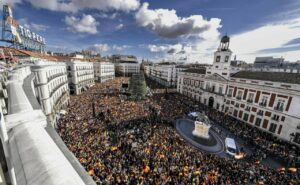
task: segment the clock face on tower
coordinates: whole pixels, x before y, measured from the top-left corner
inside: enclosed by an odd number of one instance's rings
[[[216,58],[216,62],[220,62],[220,58],[222,57],[218,56]]]

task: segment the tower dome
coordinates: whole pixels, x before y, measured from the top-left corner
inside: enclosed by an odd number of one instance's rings
[[[228,51],[229,49],[229,47],[230,37],[229,37],[226,35],[222,37],[221,40],[219,48],[220,51]]]
[[[229,37],[226,35],[222,37],[221,41],[222,43],[226,43],[230,42],[230,37]]]

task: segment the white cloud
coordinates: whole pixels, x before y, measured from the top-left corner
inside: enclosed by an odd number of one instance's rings
[[[37,31],[45,31],[50,27],[48,26],[40,24],[32,23],[30,24],[32,25],[30,25],[32,29],[36,30]]]
[[[261,27],[245,32],[237,34],[232,36],[231,41],[230,47],[234,53],[238,55],[239,58],[247,61],[248,62],[253,62],[256,56],[273,56],[278,57],[282,56],[288,60],[294,61],[300,59],[300,50],[289,51],[289,46],[285,45],[290,41],[299,38],[300,38],[300,18],[297,19],[275,23],[271,23]]]
[[[116,26],[116,30],[121,30],[124,26],[122,23]]]
[[[3,0],[1,4],[0,2],[1,6],[4,4],[13,5],[17,3],[21,3],[22,0]]]
[[[41,24],[33,23],[29,23],[27,19],[28,18],[22,18],[18,20],[19,23],[25,27],[32,30],[32,31],[34,30],[39,32],[42,31],[44,32],[45,31],[49,28],[49,26]]]
[[[181,36],[185,36],[187,37],[192,36],[196,36],[205,39],[211,39],[219,36],[219,32],[218,30],[221,26],[220,24],[221,20],[217,18],[213,18],[209,20],[204,19],[202,15],[194,15],[187,17],[179,17],[175,10],[161,9],[156,9],[152,10],[148,8],[149,6],[148,2],[143,4],[138,11],[135,16],[137,22],[140,26],[145,27],[151,31],[164,38],[176,38]]]
[[[65,1],[59,0],[25,0],[31,3],[34,7],[46,9],[54,11],[76,12],[86,9],[95,9],[103,11],[115,10],[119,10],[127,12],[134,10],[136,10],[140,5],[140,4],[139,0],[69,0]]]
[[[179,44],[172,45],[168,44],[158,45],[151,45],[151,44],[147,46],[148,50],[153,53],[157,53],[174,54],[179,52],[183,49],[183,45]]]
[[[83,14],[82,18],[81,19],[73,16],[66,16],[64,20],[67,26],[66,30],[71,32],[78,33],[82,33],[95,34],[99,31],[97,31],[97,27],[99,24],[95,19],[93,16]]]
[[[104,53],[112,51],[116,52],[120,52],[125,50],[126,49],[130,48],[132,46],[126,45],[117,45],[115,44],[111,46],[108,44],[104,43],[102,44],[95,44],[89,47],[88,49],[94,52],[95,53]]]
[[[117,51],[122,51],[131,47],[132,46],[126,45],[113,45],[112,48],[112,50]]]
[[[101,53],[106,52],[110,50],[110,48],[108,44],[94,44],[94,45],[89,47],[88,49],[96,53]]]

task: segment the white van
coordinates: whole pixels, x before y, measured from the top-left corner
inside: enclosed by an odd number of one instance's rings
[[[226,138],[225,141],[225,143],[226,153],[232,156],[235,156],[237,152],[237,149],[236,144],[234,139],[230,138]]]

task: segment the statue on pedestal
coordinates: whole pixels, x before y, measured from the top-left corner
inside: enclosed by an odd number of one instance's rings
[[[195,128],[192,133],[194,136],[199,137],[206,139],[209,139],[209,130],[211,126],[212,125],[207,124],[203,122],[197,121],[195,121],[194,124],[195,124]]]

